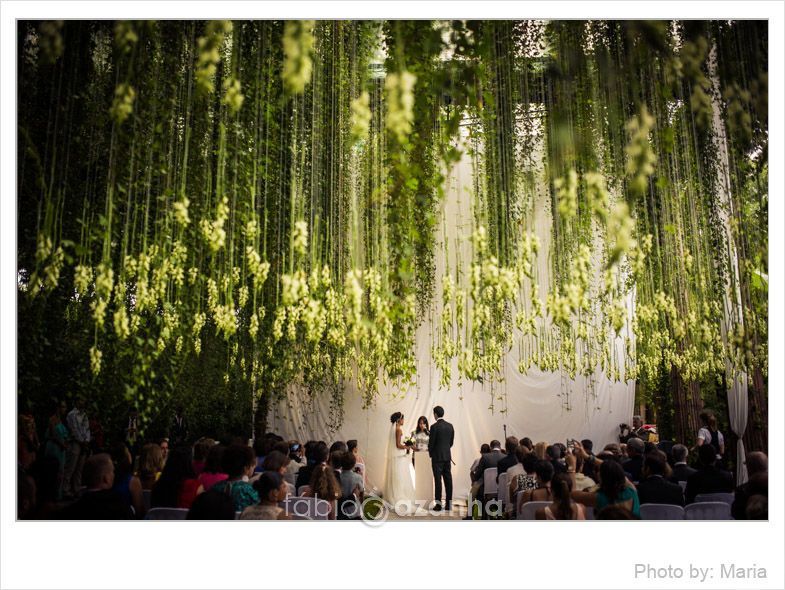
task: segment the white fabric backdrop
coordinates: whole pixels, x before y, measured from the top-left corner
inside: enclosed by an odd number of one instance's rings
[[[558,373],[543,373],[533,369],[527,376],[517,372],[518,354],[516,345],[507,357],[505,382],[495,386],[493,405],[490,387],[471,382],[456,383],[457,367],[453,365],[453,382],[449,390],[439,389],[439,375],[431,361],[433,319],[426,319],[417,332],[418,386],[409,392],[400,392],[384,387],[375,406],[364,410],[354,383],[347,383],[343,425],[334,434],[330,430],[330,402],[328,394],[314,399],[293,389],[287,399],[272,408],[268,419],[269,429],[287,438],[304,442],[310,439],[327,441],[356,439],[365,460],[369,485],[383,491],[386,477],[385,463],[391,414],[399,410],[405,414],[404,432],[414,430],[418,416],[425,415],[432,424],[432,408],[438,404],[445,408],[445,419],[454,425],[456,436],[453,452],[454,497],[465,498],[470,487],[469,470],[482,444],[494,439],[503,442],[505,424],[508,436],[529,437],[534,441],[565,442],[567,438],[592,438],[596,449],[617,440],[619,423],[631,421],[634,399],[634,382],[614,383],[598,372],[592,389],[587,387],[583,378],[572,381]],[[451,172],[444,204],[444,216],[452,266],[456,250],[461,248],[463,261],[471,261],[471,221],[469,188],[472,180],[472,161],[465,156]],[[548,288],[548,248],[551,219],[548,207],[544,179],[540,179],[539,196],[535,197],[534,218],[530,225],[539,236],[542,245],[538,260],[540,294],[543,300]],[[436,269],[437,285],[432,318],[438,318],[441,298],[440,278],[446,266],[442,247],[436,247]],[[624,344],[618,340],[617,357],[621,358]],[[501,398],[506,392],[506,412],[502,412],[505,404]],[[436,239],[444,240],[441,229]]]

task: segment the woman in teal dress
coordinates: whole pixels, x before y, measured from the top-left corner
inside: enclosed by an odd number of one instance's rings
[[[228,479],[216,483],[211,489],[231,495],[235,505],[235,511],[242,512],[247,506],[258,504],[260,499],[258,493],[247,480],[253,473],[256,463],[256,458],[253,450],[249,447],[241,445],[232,445],[225,450],[222,460],[222,470],[228,475]]]
[[[630,511],[635,517],[640,518],[640,503],[636,488],[628,481],[621,465],[613,459],[606,459],[600,466],[600,480],[599,489],[593,492],[581,491],[572,491],[572,499],[587,506],[593,506],[595,515],[607,506],[612,505],[620,506]],[[576,470],[576,457],[572,454],[568,454],[565,458],[568,468],[568,474],[574,478]]]
[[[57,500],[61,500],[66,450],[69,437],[69,431],[63,420],[68,409],[64,401],[56,404],[53,414],[49,419],[46,436],[46,440],[44,452],[45,456],[57,459],[59,468],[58,477]]]

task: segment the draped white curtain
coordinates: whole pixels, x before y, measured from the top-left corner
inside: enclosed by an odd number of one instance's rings
[[[572,380],[563,375],[532,370],[526,376],[518,373],[518,351],[515,345],[507,358],[504,382],[492,388],[478,383],[457,380],[457,365],[453,363],[453,380],[449,388],[440,390],[438,373],[431,360],[431,348],[441,306],[441,277],[448,267],[453,269],[458,250],[465,265],[471,260],[471,209],[472,163],[465,157],[450,171],[443,212],[444,228],[439,229],[437,241],[448,240],[450,260],[445,260],[443,247],[436,246],[436,291],[431,315],[422,322],[416,337],[418,368],[417,386],[409,392],[398,391],[392,386],[384,386],[374,407],[364,409],[354,383],[346,383],[343,425],[334,432],[331,424],[329,395],[312,397],[292,388],[286,399],[271,409],[269,429],[286,437],[304,442],[310,439],[327,441],[357,439],[365,461],[369,486],[384,490],[386,455],[391,414],[399,410],[405,414],[404,432],[413,431],[420,415],[433,422],[432,408],[439,404],[446,410],[445,419],[455,426],[453,479],[456,498],[466,497],[470,486],[469,470],[482,444],[495,439],[503,442],[505,433],[521,438],[528,435],[533,441],[565,442],[567,438],[592,438],[596,448],[617,440],[618,425],[631,419],[634,399],[634,382],[613,382],[598,371],[591,385],[582,377]],[[542,245],[537,264],[541,298],[547,295],[549,270],[548,254],[551,226],[547,187],[543,171],[533,207],[530,227],[538,234]],[[619,362],[623,357],[623,342],[618,338],[615,354]],[[631,296],[627,307],[632,308],[633,301]]]

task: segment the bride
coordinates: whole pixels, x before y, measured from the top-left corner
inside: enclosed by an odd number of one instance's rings
[[[386,499],[393,508],[400,512],[410,513],[414,511],[415,503],[414,472],[410,455],[411,449],[402,442],[402,437],[404,417],[401,412],[396,412],[391,417],[392,425],[387,457],[387,482]]]

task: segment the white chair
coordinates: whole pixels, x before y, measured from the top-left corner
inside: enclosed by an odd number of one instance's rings
[[[536,520],[536,510],[548,506],[552,503],[548,501],[531,501],[523,504],[519,509],[517,519],[522,520]]]
[[[498,476],[498,499],[502,505],[503,508],[506,509],[509,503],[509,475],[506,471]]]
[[[641,520],[661,520],[676,521],[685,519],[685,511],[681,506],[669,504],[649,503],[640,505],[640,510]]]
[[[148,511],[145,517],[145,520],[185,520],[189,511],[188,509],[174,508],[153,508]]]
[[[730,505],[732,505],[734,501],[734,493],[708,493],[706,494],[697,494],[694,501],[695,503],[708,502],[724,502]]]
[[[732,520],[731,513],[731,506],[724,502],[700,502],[687,505],[685,509],[685,520]]]
[[[499,470],[495,467],[484,469],[483,478],[484,494],[487,498],[489,496],[496,497],[498,492],[498,485],[496,480],[498,471]]]
[[[331,511],[330,502],[318,498],[310,497],[289,497],[278,505],[282,507],[296,520],[326,520],[330,519]]]

